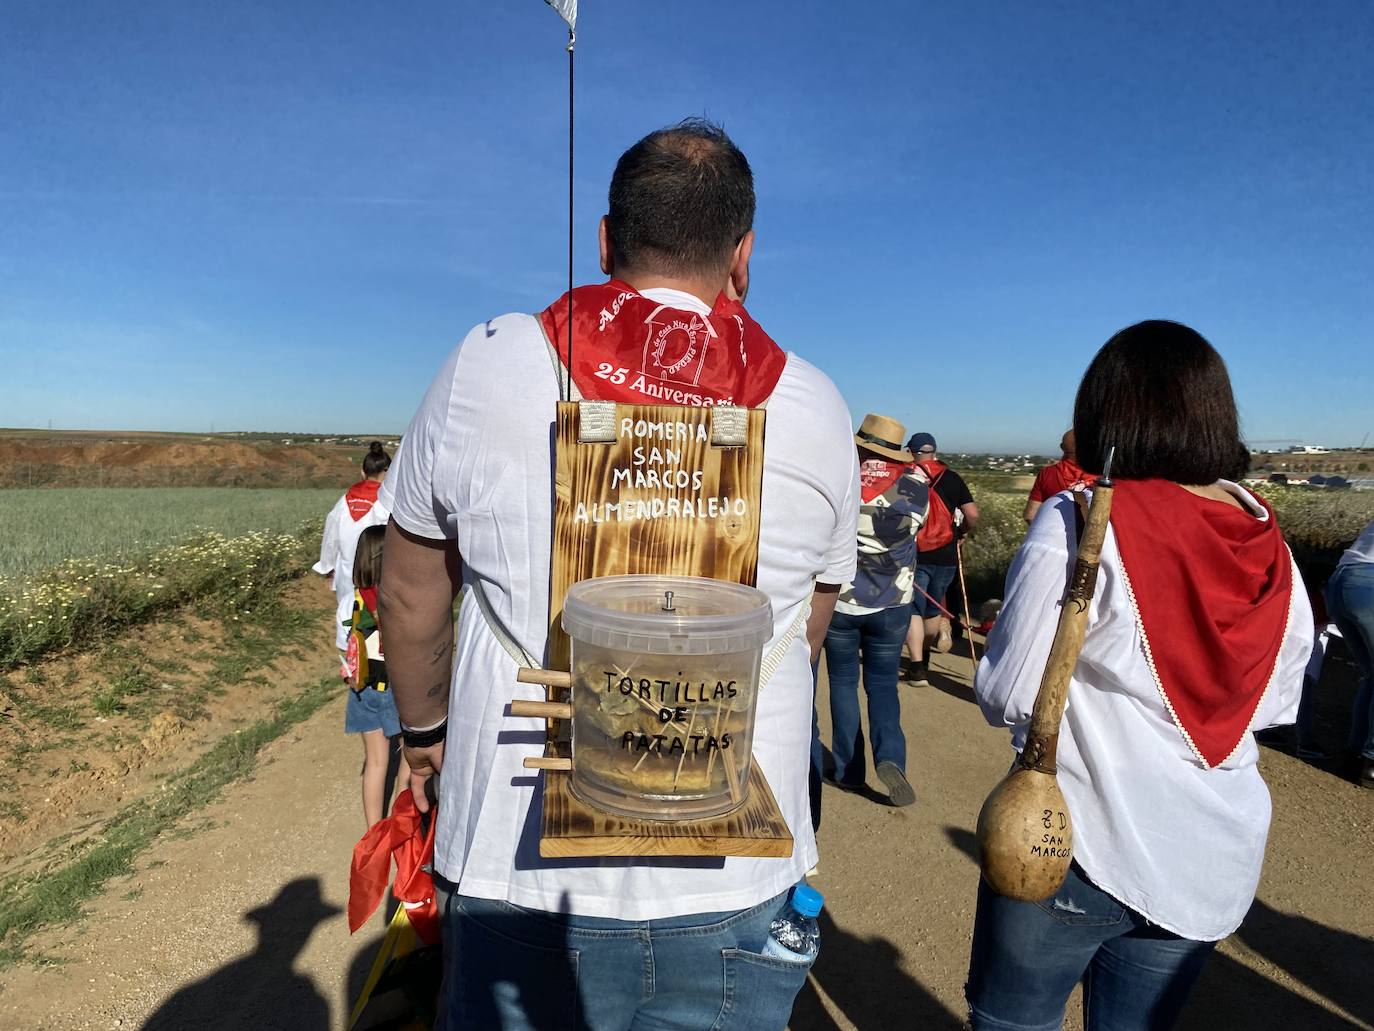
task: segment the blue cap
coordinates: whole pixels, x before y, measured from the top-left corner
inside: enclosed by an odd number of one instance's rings
[[[938,451],[935,439],[932,434],[924,432],[920,432],[912,435],[907,444],[907,449],[914,454],[918,454],[923,447],[928,447],[934,451]]]
[[[807,884],[798,884],[793,891],[791,901],[792,906],[803,917],[814,918],[819,915],[823,907],[823,895]]]

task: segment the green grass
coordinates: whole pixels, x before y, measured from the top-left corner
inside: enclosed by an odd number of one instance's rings
[[[1280,526],[1309,585],[1324,584],[1343,549],[1374,516],[1374,492],[1332,491],[1295,486],[1264,486],[1259,491],[1274,509]],[[1027,528],[1022,518],[1027,492],[1009,490],[1010,477],[976,473],[964,474],[980,510],[980,524],[973,538],[963,545],[968,591],[975,603],[990,597],[1003,597],[1006,572]]]
[[[0,970],[24,958],[30,936],[44,927],[71,923],[82,915],[84,904],[114,878],[134,873],[134,861],[165,831],[175,831],[177,822],[215,800],[226,786],[252,773],[260,750],[338,696],[338,678],[328,675],[292,698],[280,702],[272,716],[221,740],[211,751],[167,781],[164,789],[123,809],[106,824],[102,832],[72,858],[38,874],[11,878],[0,884]]]
[[[38,573],[71,559],[94,559],[102,562],[130,564],[156,550],[185,540],[207,530],[233,537],[259,530],[275,533],[289,532],[307,520],[323,518],[342,492],[336,489],[151,487],[145,488],[0,489],[0,580]]]

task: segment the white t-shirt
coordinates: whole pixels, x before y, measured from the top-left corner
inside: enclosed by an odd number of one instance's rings
[[[1058,746],[1059,781],[1073,819],[1073,857],[1098,887],[1158,925],[1192,940],[1219,940],[1237,929],[1251,905],[1260,876],[1271,813],[1270,795],[1258,769],[1258,746],[1248,732],[1233,755],[1215,769],[1205,769],[1172,720],[1150,671],[1124,578],[1114,531],[1108,526],[1083,649],[1072,678]],[[989,723],[1014,726],[1013,746],[1021,750],[1053,637],[1070,566],[1069,537],[1075,522],[1071,495],[1064,491],[1042,505],[1008,573],[1006,601],[976,673],[975,693]],[[1295,565],[1288,626],[1272,679],[1251,723],[1252,730],[1293,722],[1313,638],[1313,616]],[[1219,481],[1259,518],[1268,515],[1246,490],[1228,481]]]
[[[538,774],[523,767],[523,759],[543,754],[543,721],[506,716],[511,699],[543,699],[542,688],[516,683],[516,665],[487,627],[476,604],[464,602],[460,612],[436,838],[436,869],[467,895],[508,901],[536,909],[633,920],[748,908],[789,888],[817,861],[807,793],[813,686],[807,644],[799,634],[759,699],[753,750],[797,843],[790,859],[696,858],[545,860],[539,856]],[[442,367],[413,420],[389,479],[395,491],[394,520],[406,530],[431,539],[456,538],[464,563],[465,588],[478,579],[499,618],[525,649],[537,657],[545,653],[550,573],[553,426],[558,383],[541,329],[533,317],[516,313],[475,327]],[[815,581],[842,584],[854,576],[859,474],[847,407],[828,377],[792,354],[767,406],[758,585],[771,598],[776,637],[791,625],[810,601]],[[710,307],[678,290],[644,290],[653,301],[706,314]]]
[[[1354,543],[1342,555],[1337,565],[1337,569],[1359,563],[1374,563],[1374,521],[1371,521],[1364,529]]]
[[[312,566],[313,571],[323,576],[333,573],[338,551],[338,531],[343,502],[342,497],[330,511],[325,520],[322,534],[319,560]]]
[[[333,557],[334,587],[336,594],[336,646],[341,650],[346,649],[348,630],[342,623],[351,618],[354,598],[353,567],[358,541],[365,528],[386,523],[390,515],[385,480],[376,500],[367,513],[355,521],[349,511],[346,494],[340,497],[325,523],[334,525],[335,552]]]

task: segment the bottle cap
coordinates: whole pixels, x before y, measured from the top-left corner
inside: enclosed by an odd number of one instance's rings
[[[813,918],[817,917],[823,908],[823,897],[820,892],[805,884],[799,884],[793,889],[791,903],[798,913],[804,917]]]

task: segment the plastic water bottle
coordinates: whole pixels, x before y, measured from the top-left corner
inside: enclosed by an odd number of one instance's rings
[[[799,884],[793,890],[787,909],[770,924],[770,935],[762,954],[783,960],[803,964],[811,963],[819,952],[819,927],[816,919],[823,906],[823,896],[809,885]]]

